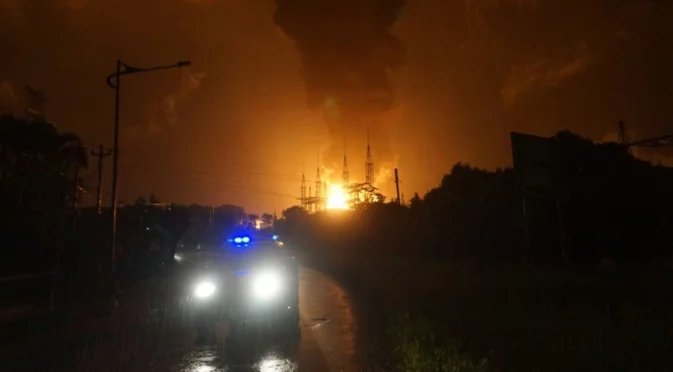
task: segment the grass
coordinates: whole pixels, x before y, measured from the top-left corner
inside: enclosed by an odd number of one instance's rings
[[[601,371],[630,370],[673,370],[673,317],[673,276],[667,272],[639,271],[615,274],[605,274],[542,269],[524,264],[504,265],[465,264],[429,260],[418,257],[372,256],[341,257],[341,267],[346,269],[362,298],[371,298],[387,311],[408,312],[408,316],[389,324],[388,341],[394,354],[396,369],[402,371],[475,371],[487,369],[506,371],[558,371],[581,370]],[[488,356],[488,364],[474,362]]]
[[[423,318],[412,319],[408,314],[400,317],[391,325],[389,337],[393,348],[393,358],[397,370],[408,372],[484,372],[489,370],[488,360],[484,358],[477,362],[461,351],[459,344],[455,341],[440,339],[434,329],[433,323]]]

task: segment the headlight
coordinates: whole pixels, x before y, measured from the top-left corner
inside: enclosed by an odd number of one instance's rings
[[[282,288],[282,278],[278,273],[274,272],[260,272],[254,276],[252,283],[253,296],[258,299],[263,300],[267,300],[272,298],[278,295]]]
[[[204,299],[209,297],[212,296],[215,291],[216,287],[213,283],[208,281],[206,281],[199,283],[195,288],[195,289],[194,293],[196,297]]]

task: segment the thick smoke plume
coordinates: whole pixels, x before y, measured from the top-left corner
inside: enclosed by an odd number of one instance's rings
[[[332,139],[332,144],[323,158],[325,167],[340,169],[344,140],[349,141],[349,148],[354,148],[350,144],[364,142],[367,126],[370,130],[372,145],[379,157],[376,162],[393,160],[383,117],[393,106],[394,94],[388,75],[391,70],[404,63],[405,52],[401,43],[390,31],[405,5],[406,0],[276,0],[277,8],[274,17],[276,23],[295,43],[301,54],[309,108],[323,111]]]
[[[501,90],[501,98],[506,107],[511,107],[526,93],[536,88],[543,87],[555,88],[565,80],[585,72],[593,65],[601,63],[604,57],[599,53],[589,51],[579,55],[573,56],[565,60],[561,60],[550,58],[539,58],[513,66],[508,75],[504,85]]]

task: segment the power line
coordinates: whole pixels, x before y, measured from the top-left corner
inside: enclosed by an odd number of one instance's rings
[[[225,175],[238,175],[243,174],[261,177],[270,177],[277,176],[286,177],[295,181],[301,178],[300,176],[291,174],[276,172],[262,172],[246,170],[234,167],[218,167],[211,165],[204,168],[191,167],[187,168],[174,167],[168,168],[163,168],[165,170],[171,172],[180,171],[178,172],[193,173],[205,173],[212,176],[212,171]],[[154,165],[149,165],[133,162],[133,166],[143,166],[150,167],[154,169],[161,170],[162,168]]]
[[[78,65],[80,66],[67,65],[55,62],[56,60],[43,57],[38,55],[18,48],[18,47],[11,45],[2,45],[0,47],[4,52],[8,49],[12,51],[12,54],[6,52],[2,53],[9,58],[13,58],[27,60],[31,60],[41,65],[41,67],[47,66],[53,68],[61,70],[65,72],[78,74],[99,79],[100,75],[96,72],[86,69],[91,65]]]
[[[246,187],[224,183],[219,182],[212,180],[205,179],[192,176],[175,174],[175,171],[170,173],[163,173],[163,176],[167,178],[178,179],[183,180],[187,178],[195,181],[215,186],[221,189],[230,189],[248,192],[271,195],[288,198],[297,199],[297,196],[270,191]],[[136,167],[137,170],[146,171],[151,170],[149,167]],[[159,171],[165,172],[165,170],[161,170]],[[133,167],[128,169],[134,169]]]
[[[210,177],[215,177],[220,178],[224,177],[229,178],[236,178],[240,179],[248,176],[252,178],[254,177],[263,178],[274,178],[279,176],[285,178],[282,182],[290,182],[297,183],[301,182],[301,176],[275,172],[259,172],[244,170],[235,170],[213,167],[208,167],[214,171],[210,171],[196,168],[181,168],[173,167],[169,168],[153,166],[154,165],[139,164],[135,162],[130,164],[125,164],[124,167],[130,166],[155,171],[162,171],[172,173],[177,173],[203,175]],[[316,180],[306,179],[308,181],[313,183]]]

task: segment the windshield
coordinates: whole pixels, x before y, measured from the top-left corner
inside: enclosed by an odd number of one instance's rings
[[[275,243],[255,243],[248,246],[238,246],[230,244],[223,245],[218,248],[198,253],[194,262],[200,267],[227,269],[235,268],[250,267],[263,264],[264,262],[280,260],[284,258],[284,253]]]

